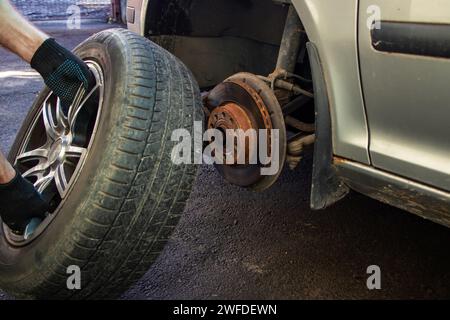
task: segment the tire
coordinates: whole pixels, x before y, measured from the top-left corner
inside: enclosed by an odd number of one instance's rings
[[[198,86],[187,68],[171,54],[150,41],[124,29],[110,29],[92,36],[76,48],[75,52],[82,58],[96,61],[104,71],[104,101],[96,135],[84,166],[66,199],[55,217],[44,232],[31,243],[23,247],[16,247],[6,240],[4,228],[0,228],[0,287],[11,295],[21,298],[80,299],[100,299],[117,297],[144,275],[163,249],[182,213],[196,175],[196,165],[174,165],[171,160],[171,152],[175,143],[170,140],[173,129],[184,128],[192,133],[194,120],[202,120],[201,102]],[[10,160],[15,160],[21,141],[48,92],[45,88],[34,104],[19,133],[10,154]],[[67,289],[68,267],[73,265],[81,267],[81,290],[71,290]]]

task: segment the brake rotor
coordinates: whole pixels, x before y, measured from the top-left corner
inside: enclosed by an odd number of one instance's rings
[[[286,152],[286,130],[281,108],[273,92],[264,82],[251,73],[239,73],[234,75],[215,87],[209,94],[205,102],[210,112],[208,120],[208,129],[217,129],[223,132],[229,129],[233,130],[240,129],[244,131],[251,129],[257,130],[264,129],[268,130],[267,140],[269,157],[274,152],[279,151],[279,167],[275,175],[261,175],[261,169],[270,165],[263,165],[258,160],[257,164],[248,164],[216,165],[217,171],[228,181],[233,184],[259,191],[266,189],[272,185],[277,179],[285,162]],[[272,129],[279,129],[279,149],[271,150],[272,140]],[[246,162],[252,156],[252,152],[257,152],[260,146],[255,150],[249,149],[246,142],[245,155]],[[235,145],[235,160],[238,153]]]

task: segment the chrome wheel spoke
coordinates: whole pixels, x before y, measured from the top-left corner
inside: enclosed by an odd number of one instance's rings
[[[72,103],[72,104],[69,109],[68,116],[68,122],[71,129],[72,131],[74,128],[75,122],[79,112],[81,109],[83,105],[82,100],[85,94],[85,90],[83,86],[81,85],[78,90]]]
[[[50,103],[46,100],[44,104],[42,112],[45,129],[47,135],[50,139],[55,140],[58,138],[59,134],[56,129],[53,119],[53,117]]]
[[[57,169],[54,175],[54,177],[57,189],[61,198],[64,198],[65,192],[67,188],[68,184],[64,169],[64,165],[60,165]]]
[[[67,149],[66,154],[66,156],[69,157],[80,158],[84,157],[84,156],[87,151],[85,148],[75,146],[71,146]]]
[[[38,192],[41,193],[46,189],[51,182],[53,180],[54,176],[52,173],[48,174],[48,175],[40,177],[34,184],[35,187]]]
[[[34,160],[47,159],[48,155],[48,150],[46,150],[44,145],[43,147],[30,151],[22,153],[22,154],[17,157],[17,161],[20,162],[25,162]]]
[[[67,118],[64,114],[64,113],[62,109],[61,101],[58,97],[57,100],[56,111],[57,127],[62,131],[66,131],[69,127],[68,119]]]
[[[37,165],[28,170],[24,173],[21,175],[25,178],[32,177],[40,177],[48,167],[47,163],[41,163]]]
[[[86,96],[80,104],[81,106],[85,106],[84,105],[87,101],[92,95],[101,85],[102,84],[97,83]]]
[[[86,103],[92,95],[100,86],[101,85],[97,83],[93,89],[87,94],[81,102],[79,102],[78,106],[72,110],[69,111],[69,125],[71,130],[73,131],[74,127],[78,114],[81,109]],[[84,89],[76,95],[80,94],[80,98],[83,98],[85,92]],[[77,99],[74,100],[78,101]]]

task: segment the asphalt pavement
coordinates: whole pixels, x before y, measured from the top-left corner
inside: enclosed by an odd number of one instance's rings
[[[356,193],[327,210],[316,212],[309,210],[311,156],[307,157],[300,167],[294,171],[285,170],[276,185],[262,193],[255,193],[232,186],[222,180],[212,167],[202,166],[184,215],[171,240],[163,253],[140,282],[123,295],[123,299],[386,299],[450,299],[450,230],[398,209],[383,204]],[[43,84],[38,75],[17,57],[0,48],[0,147],[4,152],[8,151],[26,113]],[[60,24],[45,24],[44,29],[70,49],[94,32],[114,26],[94,23],[69,32]],[[370,264],[381,267],[381,290],[369,291],[366,286],[367,268]],[[0,299],[8,299],[7,295],[0,292]]]

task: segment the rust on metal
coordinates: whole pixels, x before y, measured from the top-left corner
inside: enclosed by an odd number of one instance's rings
[[[270,130],[273,128],[272,123],[268,109],[262,99],[260,94],[244,81],[239,80],[235,79],[229,79],[225,81],[229,82],[234,83],[242,87],[251,95],[257,106],[260,112],[262,118],[264,122],[264,125],[265,129]]]
[[[344,158],[336,156],[334,156],[333,159],[333,164],[337,165],[344,164],[348,162],[350,162],[350,161]]]
[[[207,96],[205,95],[203,101],[206,108],[211,112],[207,120],[208,128],[223,130],[238,128],[244,131],[249,127],[249,118],[255,132],[243,135],[245,139],[257,135],[256,148],[249,149],[248,156],[253,155],[250,161],[243,164],[231,164],[227,161],[222,164],[214,165],[219,172],[229,183],[259,191],[265,190],[275,182],[281,172],[286,159],[286,128],[281,108],[275,95],[268,85],[254,74],[246,73],[239,73],[232,76],[212,89]],[[277,173],[272,175],[263,175],[261,168],[270,167],[273,163],[263,164],[258,158],[258,154],[252,154],[253,150],[259,153],[262,147],[261,143],[267,144],[267,156],[271,157],[274,152],[278,153],[279,164]],[[259,141],[260,130],[267,130],[266,141]],[[274,137],[273,130],[277,130],[277,148],[272,148]],[[232,158],[236,161],[236,155],[241,162],[244,156],[235,152]],[[229,161],[232,147],[228,142],[227,156]],[[237,142],[242,146],[244,141],[241,136]]]
[[[286,124],[294,128],[303,132],[311,133],[315,132],[315,125],[313,122],[312,124],[303,122],[294,118],[290,116],[286,116],[285,119]]]
[[[254,128],[254,126],[250,118],[244,109],[237,104],[231,102],[224,105],[214,109],[211,113],[208,122],[208,128],[225,129],[223,130],[232,129],[241,129],[245,131]]]
[[[208,120],[208,129],[218,129],[224,134],[224,138],[231,133],[233,134],[233,138],[238,138],[235,130],[242,130],[244,133],[251,129],[255,129],[255,125],[245,110],[236,103],[229,102],[222,106],[215,108],[211,113]],[[245,145],[245,155],[246,163],[248,163],[252,156],[251,152],[255,152],[255,148],[251,148],[251,146],[256,146],[257,142],[253,136],[246,136]],[[238,150],[237,145],[237,140],[234,139],[234,163],[236,164],[239,158],[240,152],[244,152],[244,150]],[[227,151],[224,148],[224,156]]]

